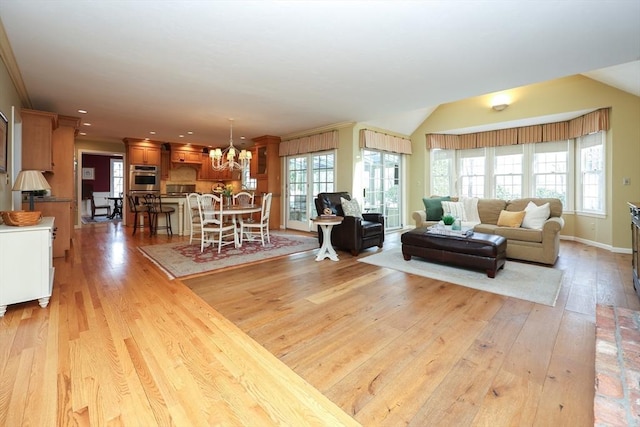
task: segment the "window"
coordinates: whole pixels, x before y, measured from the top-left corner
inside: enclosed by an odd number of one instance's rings
[[[460,150],[460,171],[459,175],[460,179],[460,190],[459,195],[466,197],[484,197],[485,191],[485,150],[482,148],[479,149],[465,150]]]
[[[450,177],[455,176],[454,160],[455,156],[455,150],[447,150],[435,149],[431,155],[431,195],[450,195],[455,193]]]
[[[111,165],[111,194],[113,197],[117,197],[123,194],[124,190],[124,174],[123,159],[111,159],[110,163]]]
[[[314,154],[312,159],[313,187],[312,194],[316,195],[321,192],[333,192],[334,190],[335,175],[334,170],[334,162],[335,154],[331,151],[326,153],[318,154]]]
[[[533,169],[533,193],[534,197],[550,198],[556,198],[560,199],[565,207],[568,206],[568,182],[569,160],[568,141],[559,141],[544,143],[534,144]]]
[[[248,190],[255,190],[257,186],[257,180],[252,178],[251,177],[250,172],[250,168],[248,167],[244,169],[243,168],[241,178],[242,176],[242,188]]]
[[[494,185],[495,197],[506,200],[522,198],[523,192],[523,145],[512,145],[495,148],[494,165]]]
[[[604,138],[603,131],[578,138],[579,168],[578,175],[579,183],[577,204],[578,210],[585,212],[598,213],[604,213],[604,189],[605,185],[604,162]]]

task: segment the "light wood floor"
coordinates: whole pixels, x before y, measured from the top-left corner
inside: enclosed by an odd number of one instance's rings
[[[50,307],[42,310],[36,302],[12,305],[0,322],[0,425],[125,425],[129,426],[170,425],[362,425],[366,426],[431,425],[593,425],[595,303],[640,309],[631,284],[630,256],[565,241],[556,268],[564,270],[563,286],[555,308],[414,276],[358,262],[346,252],[339,252],[340,262],[315,262],[311,252],[186,280],[197,296],[180,280],[171,281],[136,250],[139,245],[169,241],[166,236],[149,237],[114,224],[85,225],[76,235],[73,252],[65,259],[55,259],[56,277]],[[385,249],[399,245],[399,233],[388,234]]]

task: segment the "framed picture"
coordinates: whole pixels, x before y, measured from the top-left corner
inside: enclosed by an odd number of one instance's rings
[[[83,166],[82,171],[82,179],[85,180],[94,180],[95,178],[95,169],[93,168],[84,168]]]
[[[7,171],[8,142],[8,121],[5,115],[0,111],[0,173],[6,173]]]

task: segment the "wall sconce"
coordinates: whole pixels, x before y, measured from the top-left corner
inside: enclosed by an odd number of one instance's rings
[[[502,111],[508,107],[509,105],[510,100],[508,96],[504,94],[499,94],[501,95],[496,95],[492,100],[491,105],[493,110],[498,111]]]

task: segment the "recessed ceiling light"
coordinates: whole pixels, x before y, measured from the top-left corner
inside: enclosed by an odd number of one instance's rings
[[[150,131],[149,133],[153,135],[157,134],[156,133],[155,131]]]
[[[85,133],[87,132],[79,132],[79,135],[84,136],[88,135]]]
[[[180,134],[179,137],[180,138],[184,138],[184,135]]]
[[[82,124],[85,126],[90,126],[93,124],[86,122]]]
[[[193,135],[193,131],[188,131],[188,133],[187,131],[188,135]]]
[[[82,109],[80,109],[79,108],[78,113],[84,114],[87,114],[87,111]]]

